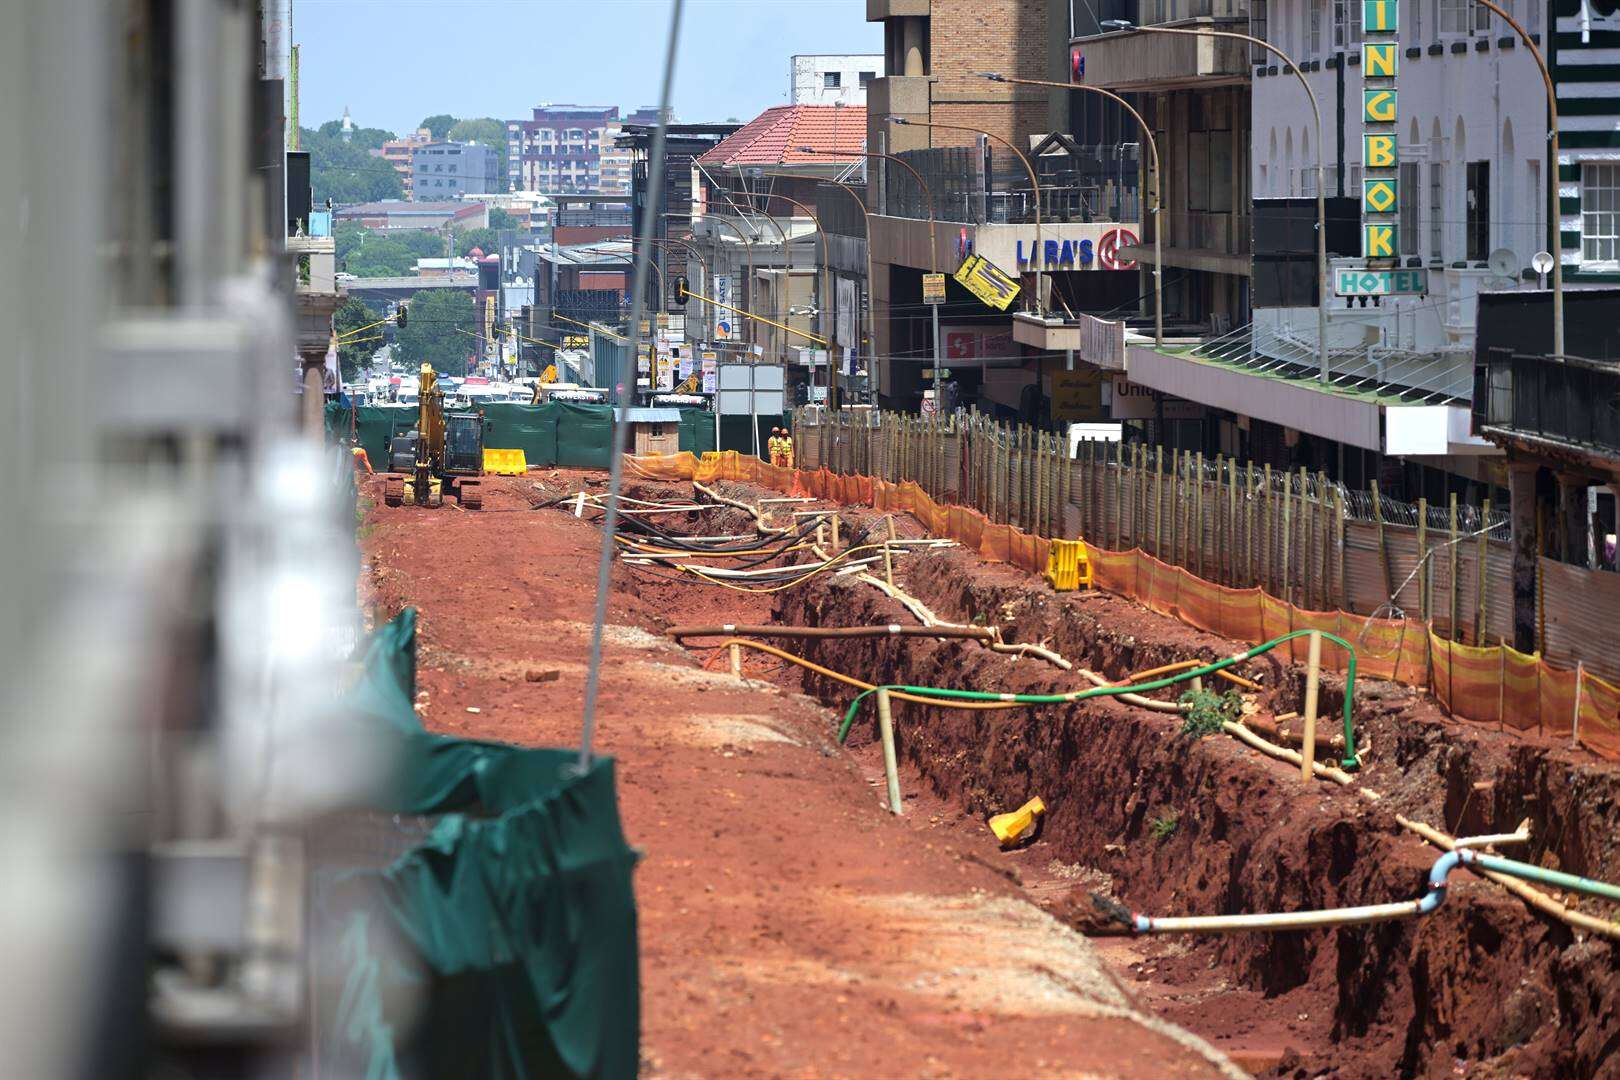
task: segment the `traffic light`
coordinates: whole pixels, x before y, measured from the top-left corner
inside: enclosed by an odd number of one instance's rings
[[[675,285],[673,303],[679,307],[684,307],[686,303],[686,298],[688,291],[688,278],[684,275],[678,275],[675,280]]]
[[[407,303],[401,302],[396,310],[395,321],[397,327],[402,328],[406,327],[407,323]]]

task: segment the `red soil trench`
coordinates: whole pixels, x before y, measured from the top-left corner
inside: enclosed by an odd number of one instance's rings
[[[1583,752],[1452,722],[1420,691],[1364,679],[1357,689],[1356,728],[1369,747],[1360,779],[1387,797],[1375,805],[1334,784],[1300,782],[1297,770],[1220,735],[1198,740],[1180,734],[1181,719],[1103,699],[1035,710],[972,713],[896,703],[896,721],[907,810],[957,834],[982,834],[984,819],[1038,794],[1051,808],[1035,844],[985,859],[1049,911],[1081,928],[1096,922],[1093,891],[1153,914],[1207,914],[1296,910],[1416,898],[1437,852],[1394,823],[1397,812],[1457,835],[1508,832],[1529,817],[1534,841],[1507,854],[1571,872],[1620,881],[1620,771]],[[1309,932],[1096,940],[1143,1006],[1207,1039],[1246,1069],[1278,1076],[1620,1076],[1620,965],[1614,945],[1538,915],[1491,883],[1459,873],[1446,905],[1427,919]],[[1174,660],[1228,656],[1242,647],[1104,593],[1059,594],[1019,571],[954,550],[898,560],[897,581],[946,620],[1001,624],[1010,640],[1048,643],[1072,661],[1114,678]],[[1037,660],[1008,658],[970,642],[917,639],[823,639],[790,643],[793,652],[868,681],[1051,693],[1078,687],[1078,677]],[[825,576],[767,597],[645,579],[642,595],[673,622],[767,622],[833,626],[915,621],[900,605],[865,583]],[[1266,658],[1250,666],[1263,677],[1262,714],[1301,708],[1302,668]],[[849,688],[755,654],[747,668],[843,710]],[[874,775],[881,768],[869,710],[851,733],[850,750]],[[870,510],[842,508],[847,536],[882,520]],[[1329,676],[1323,691],[1322,715],[1337,718],[1343,680]],[[688,484],[638,484],[647,499],[691,493]],[[731,496],[752,502],[776,493],[722,484]],[[714,513],[700,525],[661,521],[669,531],[714,531]],[[741,533],[752,523],[739,510],[723,530]],[[922,535],[912,520],[902,520],[901,535]]]

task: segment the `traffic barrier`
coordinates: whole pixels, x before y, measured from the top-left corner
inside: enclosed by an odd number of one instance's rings
[[[1086,556],[1084,540],[1070,540],[1053,539],[1050,545],[1049,563],[1042,576],[1055,591],[1071,591],[1092,585],[1093,579],[1089,560]]]
[[[505,449],[485,448],[483,454],[483,467],[485,472],[500,475],[523,475],[527,469],[525,453],[522,449]]]
[[[1274,597],[1260,588],[1224,587],[1157,559],[1138,548],[1114,552],[1084,541],[1094,586],[1124,596],[1189,625],[1234,640],[1256,644],[1295,631],[1315,629],[1344,638],[1357,648],[1358,670],[1366,676],[1430,688],[1441,706],[1458,719],[1545,735],[1561,735],[1606,759],[1620,761],[1620,688],[1583,670],[1569,671],[1504,646],[1474,647],[1447,641],[1419,619],[1379,619],[1338,610],[1313,611]],[[784,469],[728,450],[699,459],[690,453],[626,457],[635,474],[657,479],[748,482],[787,493],[911,514],[931,535],[952,540],[989,561],[1007,562],[1037,576],[1045,572],[1054,542],[990,520],[974,509],[936,502],[914,481],[891,483],[855,474],[837,474],[825,469]],[[1324,669],[1344,672],[1350,655],[1343,647],[1324,641],[1322,661]],[[1308,645],[1304,636],[1285,643],[1292,660],[1304,663]]]

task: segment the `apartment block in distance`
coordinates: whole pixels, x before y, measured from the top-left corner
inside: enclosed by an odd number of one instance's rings
[[[474,143],[445,142],[428,142],[413,149],[411,161],[411,197],[429,200],[454,200],[465,194],[498,190],[498,154],[493,148]]]
[[[790,57],[790,104],[865,106],[867,85],[883,73],[885,59],[880,55],[852,54],[801,54]]]

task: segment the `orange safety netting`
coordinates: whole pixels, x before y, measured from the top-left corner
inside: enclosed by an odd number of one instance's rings
[[[1620,761],[1620,688],[1588,673],[1565,670],[1506,646],[1477,647],[1446,641],[1418,620],[1381,620],[1342,611],[1309,611],[1256,588],[1232,588],[1209,582],[1139,550],[1111,551],[1086,543],[1096,587],[1136,600],[1154,611],[1231,639],[1255,644],[1300,629],[1317,629],[1340,636],[1355,645],[1359,675],[1430,687],[1443,708],[1459,719],[1572,738],[1604,758]],[[745,481],[790,494],[911,514],[931,535],[952,540],[987,560],[1009,563],[1036,575],[1046,570],[1050,541],[992,521],[972,508],[937,503],[911,480],[894,484],[864,476],[835,474],[825,469],[784,469],[730,450],[721,453],[625,456],[626,464],[635,475],[658,479]],[[1343,648],[1325,641],[1321,660],[1328,669],[1343,671],[1348,656]],[[1303,637],[1286,643],[1296,661],[1305,660],[1308,641]],[[1579,681],[1579,724],[1575,716]]]

